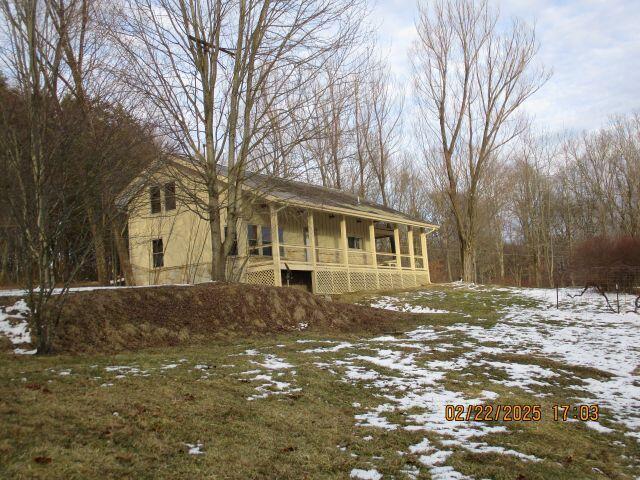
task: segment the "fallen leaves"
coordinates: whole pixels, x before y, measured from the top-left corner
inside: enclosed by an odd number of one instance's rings
[[[51,394],[52,392],[45,386],[44,388],[42,385],[35,383],[29,383],[25,385],[25,389],[26,388],[33,391],[41,391],[41,393],[47,394]]]

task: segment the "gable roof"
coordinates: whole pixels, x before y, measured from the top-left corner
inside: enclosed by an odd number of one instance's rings
[[[249,173],[243,182],[246,188],[269,201],[340,214],[379,221],[403,224],[427,228],[432,231],[438,229],[438,226],[389,207],[361,198],[356,195],[340,190],[328,187],[256,173]],[[159,161],[155,166],[150,168],[141,176],[132,182],[127,190],[121,194],[121,203],[124,204],[140,191],[152,175],[162,169],[162,165]],[[176,168],[190,175],[200,174],[194,167],[178,159],[165,161]],[[226,167],[218,166],[219,174],[223,177],[229,176]]]

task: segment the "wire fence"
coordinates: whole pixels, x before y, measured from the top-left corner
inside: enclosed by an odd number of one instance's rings
[[[592,284],[580,288],[572,287],[564,287],[556,286],[554,298],[551,299],[557,308],[567,308],[578,309],[585,305],[596,305],[599,309],[613,313],[627,313],[632,312],[640,314],[640,292],[628,293],[615,288],[609,292],[601,286]]]

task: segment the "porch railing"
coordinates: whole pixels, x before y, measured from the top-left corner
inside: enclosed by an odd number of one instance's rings
[[[356,267],[373,267],[383,269],[398,269],[398,260],[402,269],[411,269],[411,254],[397,254],[389,252],[376,252],[374,264],[373,253],[365,250],[348,249],[346,262],[344,249],[325,247],[316,247],[314,252],[316,265],[329,265],[334,266],[345,265]],[[286,243],[279,243],[280,261],[303,263],[313,265],[311,246]],[[272,244],[263,244],[262,245],[249,247],[250,264],[265,263],[272,261]],[[424,264],[421,254],[416,254],[413,259],[416,270],[424,269]]]

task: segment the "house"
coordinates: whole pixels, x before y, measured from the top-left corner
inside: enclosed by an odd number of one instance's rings
[[[435,225],[342,191],[295,181],[255,174],[243,181],[245,212],[237,225],[238,233],[227,267],[239,271],[238,280],[252,284],[301,287],[316,293],[330,294],[357,291],[412,287],[430,283],[426,236],[437,229]],[[152,181],[138,181],[140,188],[130,189],[127,200],[130,259],[137,285],[197,282],[210,280],[211,252],[208,222],[198,212],[198,207],[180,198],[180,188],[201,189],[203,201],[207,198],[203,188],[197,186],[197,171],[185,163],[172,161],[172,176],[160,169],[154,173]],[[180,181],[176,182],[176,171],[180,172]],[[220,215],[225,225],[225,212]]]

